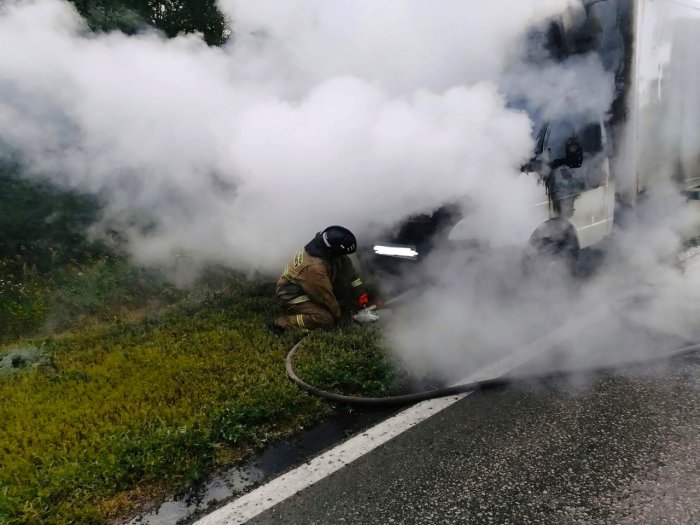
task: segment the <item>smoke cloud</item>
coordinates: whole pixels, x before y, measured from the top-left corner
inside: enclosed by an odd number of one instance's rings
[[[104,224],[123,233],[137,262],[166,265],[178,252],[200,261],[216,261],[249,269],[276,270],[289,254],[326,224],[342,223],[362,234],[390,225],[410,213],[430,210],[443,203],[465,198],[490,202],[481,215],[507,212],[516,222],[526,222],[530,211],[512,180],[531,149],[531,125],[525,112],[509,109],[496,81],[529,25],[559,10],[568,2],[503,0],[487,8],[456,1],[430,7],[419,1],[359,2],[221,2],[233,22],[233,43],[221,49],[207,47],[197,35],[167,40],[156,33],[91,35],[71,5],[59,0],[6,3],[0,15],[0,46],[13,51],[0,56],[0,137],[6,148],[17,152],[34,175],[101,196],[105,203]],[[496,228],[481,234],[511,243],[508,228]]]
[[[678,190],[695,185],[700,174],[700,143],[695,139],[700,129],[698,62],[697,32],[700,16],[688,5],[659,2],[648,5],[639,24],[640,38],[634,65],[638,77],[623,85],[621,68],[628,59],[620,52],[623,42],[598,42],[600,53],[579,54],[559,61],[540,51],[506,68],[499,84],[510,100],[521,103],[534,118],[545,121],[566,119],[581,123],[602,117],[614,123],[607,130],[613,140],[613,176],[619,190],[626,189],[628,199],[616,202],[616,224],[610,237],[581,257],[577,278],[552,262],[538,261],[538,267],[526,266],[520,250],[461,251],[453,245],[432,255],[425,271],[433,284],[414,297],[392,320],[388,337],[404,365],[418,375],[440,376],[449,382],[460,380],[482,366],[518,352],[531,351],[535,361],[517,373],[631,363],[676,348],[700,337],[697,325],[700,276],[697,265],[678,265],[678,255],[684,250],[697,256],[698,248],[687,250],[690,238],[697,242],[700,214],[697,201],[690,201]],[[610,8],[614,2],[602,2],[588,6],[588,17],[602,26],[620,19]],[[553,345],[532,343],[564,327],[566,339]],[[623,116],[613,115],[616,95],[625,89]],[[469,226],[466,237],[474,237],[475,229]],[[587,276],[587,264],[596,271]],[[590,261],[602,257],[602,263]]]
[[[520,174],[520,167],[531,158],[536,125],[565,116],[584,122],[610,110],[618,79],[608,63],[620,57],[586,54],[556,62],[530,34],[531,28],[568,8],[573,17],[582,7],[574,0],[495,0],[487,3],[450,0],[435,5],[419,0],[286,0],[220,0],[221,9],[232,19],[232,42],[221,48],[208,48],[197,34],[168,39],[154,32],[131,35],[90,33],[71,5],[61,0],[6,2],[0,10],[0,48],[12,51],[0,54],[0,150],[19,155],[30,175],[99,195],[105,205],[102,226],[122,232],[135,262],[169,266],[176,254],[185,254],[199,263],[218,262],[244,269],[274,272],[321,227],[340,223],[356,231],[361,242],[411,214],[430,211],[447,202],[464,205],[466,235],[491,249],[477,253],[437,252],[425,267],[434,285],[389,326],[389,339],[410,369],[447,375],[485,363],[576,313],[589,311],[642,275],[671,275],[666,291],[684,286],[674,272],[649,272],[673,255],[696,218],[691,212],[667,213],[684,207],[672,191],[652,200],[640,217],[653,227],[621,232],[614,266],[582,287],[557,270],[524,275],[518,249],[543,219],[537,178]],[[672,293],[645,312],[666,312]]]
[[[700,265],[678,265],[684,241],[696,236],[700,223],[700,209],[688,205],[675,188],[668,186],[653,194],[634,211],[636,223],[616,230],[601,249],[605,257],[591,276],[573,276],[565,266],[542,260],[534,267],[524,264],[523,251],[516,248],[480,250],[464,250],[447,246],[431,255],[424,270],[432,285],[423,288],[389,317],[387,338],[401,365],[417,376],[456,382],[499,359],[528,354],[527,364],[514,375],[527,375],[549,370],[582,369],[635,362],[678,348],[700,337],[697,320],[700,313]],[[548,340],[541,345],[535,344],[553,331],[563,329],[564,339],[553,345]],[[686,262],[691,264],[697,257],[697,248],[688,252],[696,255]]]

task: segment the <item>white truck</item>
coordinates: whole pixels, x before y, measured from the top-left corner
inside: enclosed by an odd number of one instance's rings
[[[540,212],[541,222],[530,237],[530,245],[538,250],[568,254],[574,260],[580,250],[597,244],[611,233],[618,211],[631,207],[655,184],[672,181],[691,198],[700,196],[700,0],[584,0],[580,5],[572,6],[541,30],[551,57],[562,62],[575,55],[597,54],[604,68],[614,79],[614,100],[606,112],[586,121],[576,117],[547,121],[531,116],[539,125],[532,160],[523,168],[524,176],[538,178],[542,196],[535,205]],[[442,209],[434,214],[411,218],[405,223],[392,243],[375,245],[375,254],[382,256],[417,259],[431,244],[425,237],[440,230],[440,222],[449,225],[446,230],[448,239],[459,240],[460,224],[449,220],[456,216]]]

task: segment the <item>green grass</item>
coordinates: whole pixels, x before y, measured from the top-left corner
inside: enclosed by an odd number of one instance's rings
[[[275,313],[273,285],[266,283],[243,283],[223,293],[185,302],[165,313],[151,315],[139,321],[93,324],[53,337],[22,342],[40,347],[45,355],[40,364],[0,377],[0,500],[0,522],[35,524],[101,523],[110,518],[129,516],[143,500],[156,499],[199,482],[211,470],[229,465],[272,438],[287,433],[331,413],[333,407],[298,390],[284,375],[284,357],[294,338],[275,339],[264,330],[264,321]],[[383,395],[389,392],[396,379],[374,332],[351,327],[335,332],[318,332],[306,339],[298,360],[298,374],[322,387],[353,394]]]
[[[392,395],[406,386],[407,377],[396,367],[383,348],[378,328],[371,326],[360,328],[356,326],[350,326],[337,330],[316,332],[306,339],[295,356],[295,373],[307,383],[326,390],[351,395],[360,395],[381,397]]]
[[[59,188],[44,180],[23,177],[20,159],[0,154],[0,426],[0,524],[91,524],[133,516],[143,504],[154,503],[203,480],[211,471],[228,466],[279,435],[290,433],[333,412],[333,407],[298,390],[284,375],[284,355],[296,338],[273,339],[262,326],[275,313],[274,284],[247,280],[226,272],[211,272],[188,291],[177,290],[157,274],[132,266],[124,253],[125,241],[116,231],[97,241],[90,233],[101,215],[99,198]],[[383,395],[396,381],[376,333],[348,327],[343,330],[310,335],[298,360],[300,375],[319,386],[351,394]],[[92,28],[131,27],[131,13],[106,4],[93,12],[86,2],[75,2],[84,14],[92,15]],[[227,36],[220,14],[210,9],[208,43],[221,43]],[[183,27],[176,8],[169,17],[160,17],[167,34],[202,30],[197,27]]]
[[[54,333],[88,321],[110,321],[147,308],[156,309],[182,299],[187,295],[169,285],[159,276],[131,266],[123,257],[104,255],[79,263],[67,264],[48,273],[41,273],[34,267],[26,265],[14,269],[4,260],[0,259],[0,343],[8,342],[29,334],[38,335]]]

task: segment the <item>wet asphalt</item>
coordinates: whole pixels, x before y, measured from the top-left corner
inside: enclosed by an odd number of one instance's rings
[[[253,524],[341,524],[572,523],[700,523],[700,357],[694,356],[663,364],[649,365],[606,374],[520,386],[479,395],[471,395],[334,474],[247,522]]]

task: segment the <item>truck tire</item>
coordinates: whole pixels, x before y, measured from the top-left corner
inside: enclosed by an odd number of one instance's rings
[[[556,266],[561,266],[573,276],[576,272],[580,251],[580,247],[576,230],[570,222],[562,218],[554,218],[542,223],[532,234],[525,252],[525,265],[527,271],[548,270]]]

